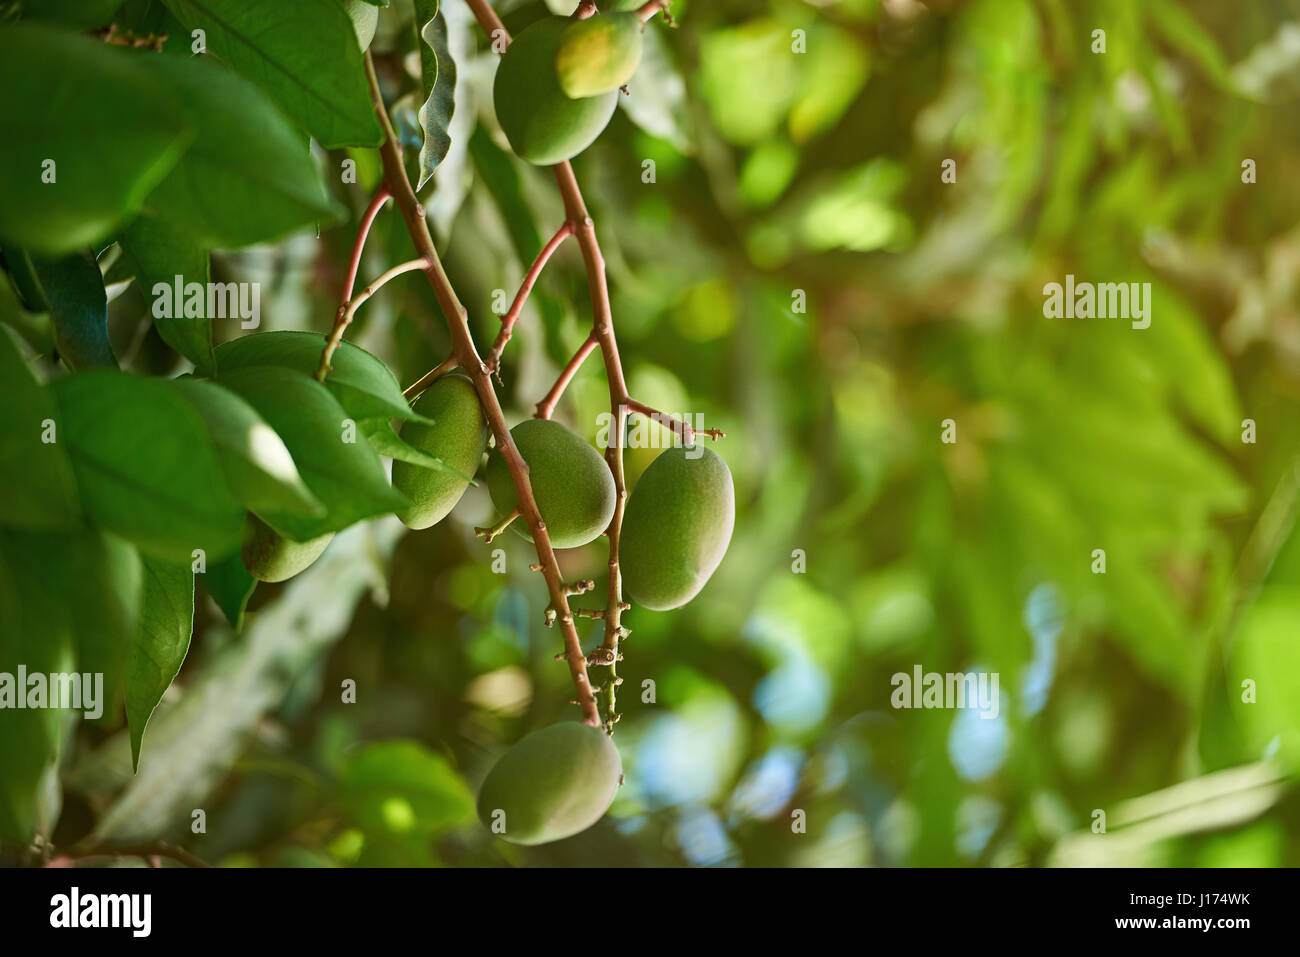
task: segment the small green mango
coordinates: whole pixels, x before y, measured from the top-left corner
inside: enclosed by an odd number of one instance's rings
[[[603,816],[615,797],[622,772],[620,756],[609,737],[600,729],[574,722],[560,722],[528,735],[503,754],[486,777],[479,792],[477,807],[480,820],[500,838],[518,845],[536,845],[567,838],[588,828]]]
[[[296,542],[286,539],[249,512],[246,522],[244,541],[241,554],[245,567],[252,576],[261,581],[271,583],[284,581],[295,576],[315,562],[325,550],[335,534],[331,533],[303,542]]]
[[[376,32],[379,13],[378,8],[361,0],[343,0],[346,11],[351,19],[361,50],[366,51],[371,43]]]
[[[572,99],[565,95],[556,72],[557,49],[567,28],[574,22],[565,17],[545,17],[519,32],[502,57],[495,76],[493,96],[497,118],[514,152],[527,162],[537,165],[552,165],[571,158],[586,149],[606,127],[616,109],[618,90],[596,96]]]
[[[511,434],[520,454],[528,465],[531,489],[554,548],[571,548],[587,544],[605,531],[613,516],[616,493],[612,475],[600,453],[574,432],[553,420],[529,419],[516,425]],[[495,449],[489,458],[485,475],[491,498],[504,515],[517,508],[517,499],[512,477],[503,457]],[[531,534],[521,519],[510,526],[531,541]]]
[[[626,505],[620,540],[620,564],[625,592],[646,609],[665,610],[680,607],[697,595],[720,564],[732,536],[735,516],[734,487],[729,468],[714,452],[700,447],[667,449],[641,475]]]
[[[624,12],[606,14],[571,22],[564,32],[557,47],[555,65],[560,87],[567,97],[576,99],[616,91],[631,79],[639,64],[643,52],[642,25],[635,13]]]
[[[463,374],[453,373],[442,377],[422,393],[413,404],[413,410],[434,421],[433,425],[406,421],[399,430],[402,438],[412,446],[440,458],[459,473],[472,476],[478,469],[487,441],[487,423],[475,389],[470,379]],[[424,467],[398,460],[393,462],[392,479],[394,488],[410,499],[411,505],[398,516],[411,529],[425,529],[442,520],[460,500],[470,483],[452,473]]]

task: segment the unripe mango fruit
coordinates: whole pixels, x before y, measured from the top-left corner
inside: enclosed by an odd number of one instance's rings
[[[640,477],[628,501],[623,520],[619,550],[624,589],[632,599],[650,610],[666,610],[682,606],[698,594],[720,564],[732,536],[735,516],[734,487],[728,466],[711,450],[695,447],[669,449],[659,455]]]
[[[560,39],[556,52],[555,67],[561,89],[569,98],[589,97],[617,90],[630,80],[640,62],[643,50],[642,25],[639,18],[629,11],[595,16],[571,22]]]
[[[361,0],[343,0],[345,9],[352,21],[361,51],[367,50],[371,43],[376,32],[379,13],[378,8]]]
[[[432,425],[409,421],[402,424],[400,434],[407,443],[442,460],[458,472],[471,477],[477,470],[486,447],[487,424],[478,396],[470,379],[463,374],[451,373],[440,378],[421,394],[413,404],[413,410],[435,421]],[[408,498],[412,504],[398,516],[411,529],[425,529],[442,520],[461,499],[469,483],[458,475],[397,460],[393,462],[392,481],[394,488]]]
[[[303,542],[296,542],[286,539],[255,516],[249,513],[246,522],[244,543],[240,553],[245,567],[252,576],[260,581],[272,583],[284,581],[295,576],[315,562],[324,551],[335,534],[331,533]]]
[[[556,72],[557,51],[566,30],[573,22],[569,18],[550,16],[533,23],[516,36],[502,57],[495,76],[493,95],[497,118],[514,152],[522,159],[536,165],[552,165],[571,158],[589,146],[604,129],[613,115],[619,94],[616,90],[595,96],[572,99],[565,95]]]
[[[535,845],[563,839],[587,829],[604,815],[615,797],[622,771],[620,756],[609,737],[600,729],[575,722],[560,722],[528,735],[504,753],[489,772],[478,794],[477,809],[481,821],[503,840],[520,845]]]
[[[533,495],[554,548],[571,548],[587,544],[606,530],[613,516],[616,494],[612,475],[600,453],[579,436],[561,424],[550,420],[528,419],[515,426],[510,432],[520,454],[529,467],[529,478]],[[518,507],[512,475],[499,450],[490,455],[485,474],[491,498],[500,511],[506,515]],[[511,527],[531,540],[531,532],[522,520],[516,520]]]

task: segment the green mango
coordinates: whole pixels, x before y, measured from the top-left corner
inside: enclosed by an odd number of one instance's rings
[[[638,17],[630,12],[604,14],[571,22],[562,35],[556,51],[555,67],[560,87],[567,97],[577,99],[616,91],[631,79],[640,62],[643,50],[642,25]]]
[[[361,50],[365,51],[370,45],[376,32],[379,13],[378,8],[361,0],[343,0],[343,4],[352,22]]]
[[[245,567],[252,576],[260,581],[272,583],[284,581],[295,576],[315,562],[325,550],[335,533],[329,533],[304,542],[296,542],[286,539],[250,512],[246,522],[244,543],[240,553]]]
[[[622,773],[621,759],[609,736],[599,729],[575,722],[561,722],[528,735],[503,754],[486,777],[479,792],[477,807],[480,820],[495,834],[508,842],[521,845],[536,845],[567,838],[588,828],[603,816],[615,797]]]
[[[699,593],[721,562],[732,536],[735,517],[734,485],[727,465],[711,450],[697,447],[667,449],[643,472],[626,505],[620,540],[620,564],[625,592],[642,606],[656,611],[683,606]]]
[[[511,433],[520,454],[528,465],[531,489],[554,548],[572,548],[590,543],[606,530],[613,516],[616,494],[612,474],[599,452],[579,436],[561,424],[550,420],[528,419],[515,426]],[[517,499],[512,477],[503,457],[495,450],[490,454],[485,476],[493,503],[504,515],[517,508]],[[531,541],[530,531],[522,520],[516,520],[511,527]]]
[[[497,118],[514,152],[522,159],[536,165],[553,165],[573,157],[588,147],[606,127],[616,107],[618,90],[596,96],[572,99],[565,95],[556,72],[557,50],[566,31],[573,23],[569,18],[551,16],[533,23],[516,36],[501,59],[495,76],[493,95]]]
[[[440,458],[458,472],[471,477],[478,469],[486,446],[488,427],[480,402],[471,380],[463,374],[453,373],[440,378],[421,394],[413,404],[413,410],[434,421],[433,425],[406,421],[400,428],[401,437],[414,447]],[[392,477],[393,487],[411,500],[411,506],[398,514],[399,518],[411,529],[425,529],[442,520],[460,500],[469,484],[466,480],[452,473],[424,467],[398,460],[393,462]]]

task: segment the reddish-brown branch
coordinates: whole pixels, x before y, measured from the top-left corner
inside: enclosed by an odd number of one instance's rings
[[[455,355],[450,355],[437,366],[422,376],[403,391],[403,397],[409,400],[416,396],[423,391],[436,380],[459,365]]]
[[[324,347],[321,360],[316,373],[317,380],[323,382],[330,369],[330,360],[342,336],[344,328],[351,318],[346,309],[351,298],[364,247],[371,227],[379,211],[391,196],[386,186],[381,184],[363,214],[354,241],[344,286],[339,305],[329,339]]]
[[[572,232],[572,225],[566,221],[544,246],[527,272],[507,313],[503,316],[500,330],[487,359],[487,367],[495,376],[498,372],[501,357],[531,291],[547,262],[562,243]],[[501,379],[497,374],[497,382]]]
[[[647,22],[657,14],[662,12],[665,21],[670,27],[675,25],[669,12],[670,0],[650,0],[634,11],[643,24]]]
[[[467,314],[446,275],[428,229],[424,211],[415,194],[404,169],[401,152],[388,117],[369,52],[364,60],[374,108],[386,136],[381,147],[385,183],[399,208],[416,251],[426,261],[425,272],[448,325],[456,360],[473,382],[498,449],[509,470],[514,483],[519,510],[533,538],[542,573],[563,634],[566,659],[585,723],[599,726],[600,717],[560,570],[530,485],[527,466],[514,443],[488,371],[475,346],[469,328]]]
[[[403,263],[389,269],[368,284],[362,292],[346,301],[339,309],[330,335],[323,349],[321,359],[315,376],[317,380],[323,382],[331,368],[331,360],[340,343],[358,308],[388,282],[399,275],[419,269],[424,270],[427,266],[427,261],[422,258]],[[350,279],[349,288],[353,284]]]
[[[556,405],[576,373],[589,354],[596,349],[598,343],[594,335],[589,335],[563,369],[552,388],[542,400],[537,403],[535,418],[550,419]]]
[[[684,444],[691,445],[697,435],[706,435],[715,441],[720,438],[725,438],[726,433],[719,429],[696,429],[687,423],[671,415],[659,411],[639,401],[628,397],[626,401],[628,411],[642,415],[673,432]]]
[[[381,185],[363,214],[354,243],[340,304],[346,304],[352,297],[354,284],[358,273],[362,253],[371,227],[384,203],[391,198],[388,187]]]
[[[606,372],[613,421],[605,457],[615,481],[616,502],[614,515],[606,532],[609,542],[607,601],[604,612],[605,638],[591,659],[593,663],[610,667],[605,726],[609,731],[617,720],[615,688],[619,682],[616,671],[619,641],[627,632],[620,623],[623,609],[619,555],[621,528],[627,495],[622,451],[627,410],[628,393],[614,332],[604,260],[592,221],[570,163],[566,161],[551,167],[563,199],[566,219],[578,241],[584,262],[593,307],[592,340],[600,348]],[[500,38],[502,51],[509,42],[509,35],[487,0],[466,0],[486,34],[493,40]],[[557,400],[577,366],[572,360],[553,392]],[[575,359],[579,365],[590,351],[585,345]],[[550,395],[539,404],[539,412],[549,408]],[[651,16],[642,6],[643,21]],[[645,6],[663,6],[654,0]]]

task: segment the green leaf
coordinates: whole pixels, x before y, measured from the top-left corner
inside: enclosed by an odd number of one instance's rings
[[[126,216],[138,211],[146,195],[169,172],[194,134],[174,100],[142,65],[141,57],[86,37],[32,24],[0,26],[0,63],[5,63],[5,82],[0,85],[0,181],[6,184],[4,203],[0,203],[0,238],[54,258],[107,237]]]
[[[59,561],[61,578],[58,586],[61,598],[70,608],[78,671],[103,675],[103,717],[107,723],[116,724],[122,683],[138,619],[143,583],[142,559],[136,549],[126,541],[106,532],[98,530],[82,535]]]
[[[445,759],[413,741],[391,740],[366,745],[351,755],[340,776],[341,797],[351,816],[366,830],[381,833],[414,831],[425,836],[451,829],[473,819],[475,802],[464,782]]]
[[[203,578],[209,593],[235,631],[241,631],[247,603],[256,587],[258,581],[245,569],[240,553],[236,552],[218,561],[209,563]]]
[[[23,14],[32,19],[54,22],[80,30],[85,30],[105,26],[113,22],[114,16],[125,0],[23,0]]]
[[[456,66],[448,48],[446,22],[438,12],[438,0],[416,0],[414,21],[419,38],[424,103],[417,115],[424,134],[419,153],[419,179],[416,190],[423,188],[447,154],[451,144],[449,129],[455,107]]]
[[[289,451],[280,438],[253,408],[233,392],[211,382],[191,378],[168,381],[168,385],[177,390],[202,416],[229,486],[239,504],[253,511],[284,511],[309,517],[322,517],[325,509],[303,483]]]
[[[37,355],[51,355],[54,351],[54,342],[53,327],[47,311],[31,311],[20,301],[10,283],[0,280],[0,324],[7,326],[15,331]]]
[[[155,285],[164,284],[171,291],[178,275],[183,285],[192,282],[203,284],[205,290],[211,276],[208,250],[176,226],[153,216],[142,215],[118,236],[118,241],[147,302],[156,302]],[[207,300],[206,294],[203,298],[203,315],[199,317],[160,316],[151,308],[154,324],[163,340],[181,355],[192,361],[200,372],[211,372],[214,363],[212,317],[206,314]]]
[[[257,513],[276,531],[300,542],[341,530],[358,521],[402,508],[407,500],[390,486],[381,461],[331,393],[308,375],[276,366],[230,368],[222,364],[220,383],[236,392],[257,410],[283,439],[309,489],[327,507],[324,518],[309,518],[274,509]]]
[[[199,118],[196,138],[177,165],[145,201],[145,210],[192,234],[201,242],[213,248],[236,247],[277,239],[294,230],[323,220],[331,222],[341,219],[344,209],[330,198],[306,144],[261,90],[235,73],[205,59],[152,55],[144,57],[158,84],[177,96],[189,115]]]
[[[206,32],[207,50],[224,59],[275,99],[290,117],[306,129],[327,149],[349,146],[378,147],[383,137],[369,94],[362,57],[350,18],[337,0],[297,0],[292,4],[275,0],[163,0],[189,31],[199,27]]]
[[[316,672],[329,648],[342,638],[361,598],[373,587],[383,587],[383,564],[401,534],[395,522],[356,527],[340,535],[319,561],[286,585],[281,595],[254,618],[239,641],[229,642],[218,648],[210,664],[197,673],[174,707],[169,701],[159,708],[149,723],[150,758],[121,791],[104,783],[120,781],[121,770],[130,759],[130,744],[126,734],[117,735],[82,763],[70,783],[80,791],[100,793],[109,804],[95,826],[93,839],[125,842],[156,839],[188,825],[192,809],[205,803],[241,757],[263,716],[282,706],[289,689]]]
[[[107,528],[131,540],[150,556],[189,562],[195,549],[203,549],[209,558],[217,558],[236,548],[241,540],[243,513],[230,495],[202,418],[193,407],[165,382],[104,370],[95,370],[63,378],[50,385],[59,409],[57,440],[68,448],[86,512]]]
[[[180,670],[189,648],[194,618],[194,576],[189,565],[147,559],[144,563],[144,585],[138,632],[131,650],[126,683],[126,711],[131,740],[133,768],[138,770],[143,737],[149,720],[162,697]]]
[[[361,420],[358,426],[378,454],[400,461],[419,466],[449,473],[476,485],[473,477],[463,474],[438,457],[432,455],[405,442],[385,418]]]
[[[8,335],[0,331],[0,381],[5,385],[0,391],[0,483],[5,491],[0,497],[0,524],[20,527],[70,530],[80,524],[81,513],[73,471],[65,448],[57,443],[41,441],[46,424],[56,422],[57,412],[54,401],[34,377]]]
[[[16,676],[20,665],[30,674],[109,671],[93,702],[82,696],[83,712],[108,714],[115,659],[125,655],[139,599],[139,569],[133,550],[98,533],[40,534],[0,528],[0,668],[0,673]],[[12,709],[8,705],[0,714],[0,835],[25,844],[36,833],[49,836],[57,819],[60,802],[57,768],[67,727],[75,712],[65,708]]]
[[[411,410],[395,377],[383,361],[365,350],[344,340],[332,357],[332,368],[324,383],[352,418],[358,420],[378,417],[415,421],[429,421]],[[270,365],[291,369],[312,377],[317,371],[326,339],[322,334],[296,331],[276,331],[243,336],[223,344],[215,351],[220,370]]]
[[[107,324],[107,302],[102,275],[92,254],[87,250],[57,261],[34,261],[33,266],[49,306],[57,351],[72,369],[79,369],[98,366],[117,368],[117,362],[109,340]]]

